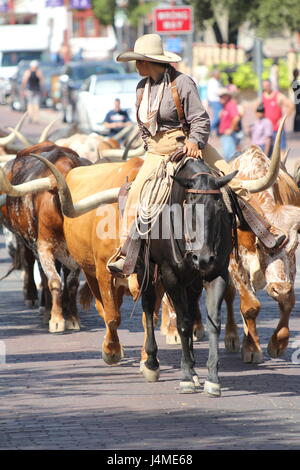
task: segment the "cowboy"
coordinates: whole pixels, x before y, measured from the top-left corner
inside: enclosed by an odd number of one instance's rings
[[[107,266],[111,273],[119,275],[123,272],[130,231],[139,212],[143,205],[140,198],[145,181],[150,179],[160,168],[163,172],[166,168],[171,172],[178,163],[170,158],[180,149],[182,154],[189,158],[203,158],[208,165],[226,174],[230,172],[229,166],[216,150],[207,143],[210,130],[210,124],[209,117],[201,102],[195,82],[189,76],[177,71],[171,64],[181,62],[181,57],[174,53],[163,50],[162,40],[158,34],[146,34],[137,39],[133,51],[121,53],[116,60],[122,62],[135,60],[137,70],[143,78],[137,86],[137,120],[147,153],[143,164],[130,189],[123,216],[120,240],[122,245],[116,254],[109,262]],[[249,195],[247,191],[242,188],[238,182],[233,179],[230,184],[232,189],[247,199]],[[285,238],[284,234],[274,237],[274,246],[280,245]]]

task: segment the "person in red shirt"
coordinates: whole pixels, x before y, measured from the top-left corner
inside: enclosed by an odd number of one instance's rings
[[[236,101],[232,97],[232,93],[226,88],[221,88],[219,91],[220,100],[222,105],[222,110],[220,114],[220,118],[219,131],[221,141],[222,151],[222,155],[225,160],[228,161],[231,159],[236,152],[239,141],[237,134],[241,118],[237,105]]]
[[[263,92],[262,101],[265,111],[265,117],[269,119],[272,123],[273,129],[273,140],[274,142],[277,133],[280,121],[284,114],[290,115],[294,110],[294,106],[292,102],[280,92],[272,89],[272,85],[270,80],[264,80],[262,86],[263,84]],[[286,150],[286,135],[284,130],[281,139],[281,149],[282,151]]]

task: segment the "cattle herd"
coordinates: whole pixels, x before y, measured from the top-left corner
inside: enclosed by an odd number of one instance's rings
[[[27,306],[34,306],[37,301],[43,309],[44,319],[51,333],[81,329],[77,301],[85,309],[95,299],[97,310],[105,322],[106,331],[102,346],[102,357],[108,365],[117,364],[123,357],[123,350],[117,333],[120,326],[123,295],[131,295],[135,301],[141,294],[141,282],[137,273],[124,277],[113,277],[107,269],[107,263],[119,247],[119,225],[121,217],[118,196],[123,184],[133,181],[143,163],[144,150],[134,125],[112,140],[95,134],[85,135],[71,129],[72,135],[62,136],[56,130],[50,134],[52,123],[44,130],[37,143],[30,143],[20,131],[26,114],[9,134],[0,138],[0,217],[15,268],[24,270],[24,300]],[[238,171],[238,178],[245,181],[263,179],[267,173],[273,172],[272,186],[251,194],[250,203],[269,223],[282,229],[287,236],[286,244],[275,251],[263,246],[252,232],[237,228],[238,256],[232,253],[229,262],[229,280],[224,295],[227,311],[225,334],[225,348],[233,353],[241,350],[243,362],[258,363],[264,361],[256,323],[261,304],[255,294],[258,290],[266,288],[268,295],[278,303],[278,324],[268,344],[268,352],[271,357],[278,357],[286,350],[289,338],[289,318],[295,303],[294,285],[296,270],[296,253],[300,223],[299,165],[295,164],[295,173],[291,176],[278,156],[276,161],[268,159],[258,147],[251,146],[230,162],[232,172]],[[176,322],[176,306],[160,280],[160,267],[155,277],[153,321],[157,325],[160,309],[162,310],[161,331],[170,345],[186,341]],[[141,369],[147,381],[157,381],[159,376],[159,367],[143,367],[151,362],[149,316],[144,312],[142,318],[146,336],[141,351]],[[200,288],[194,308],[193,340],[203,339],[204,331],[199,306]],[[236,290],[240,298],[240,309],[244,326],[244,334],[241,346],[233,308]],[[102,236],[110,217],[115,220],[115,232],[107,236]],[[7,152],[14,139],[19,139],[22,147],[14,154]],[[37,260],[40,272],[41,286],[35,286],[34,265]],[[180,392],[191,393],[200,386],[195,378],[194,387],[182,387]],[[206,389],[209,394],[220,396],[220,390]],[[84,274],[85,282],[79,290],[80,273]],[[208,289],[205,281],[203,287]]]

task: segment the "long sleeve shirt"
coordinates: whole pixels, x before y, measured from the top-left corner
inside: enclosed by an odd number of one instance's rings
[[[189,127],[189,141],[197,144],[201,150],[206,144],[208,140],[210,129],[210,122],[208,114],[204,108],[200,99],[196,85],[192,78],[187,75],[176,71],[175,76],[175,81],[177,89],[181,102],[184,111],[185,119]],[[159,108],[157,120],[158,127],[157,131],[161,132],[173,129],[180,129],[181,125],[178,116],[170,85],[165,88]],[[151,79],[151,86],[150,99],[153,103],[162,77],[156,83]],[[147,79],[142,79],[137,86],[137,103],[144,87]],[[148,130],[139,123],[143,140],[145,141],[149,134]]]

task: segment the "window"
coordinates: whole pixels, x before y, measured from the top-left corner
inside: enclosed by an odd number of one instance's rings
[[[73,15],[73,37],[95,37],[99,36],[100,32],[100,27],[99,22],[93,14],[89,12],[75,12]]]

